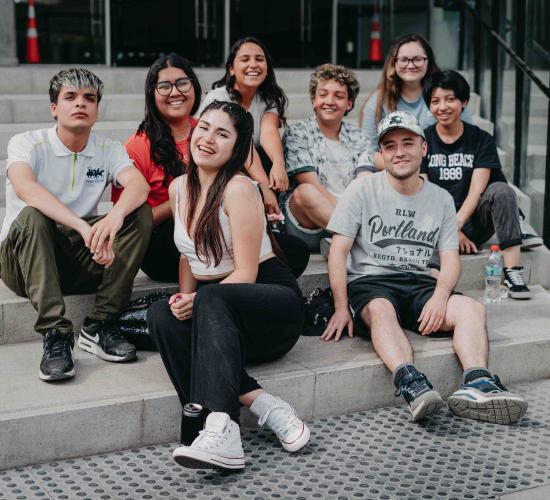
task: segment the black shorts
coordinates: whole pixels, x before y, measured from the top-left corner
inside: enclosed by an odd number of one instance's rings
[[[368,331],[360,316],[361,309],[375,298],[383,298],[389,300],[394,307],[399,322],[402,327],[418,333],[418,319],[426,302],[431,298],[435,289],[437,282],[432,276],[407,272],[368,276],[352,281],[348,286],[349,301],[355,316],[355,323],[359,333],[368,336]]]

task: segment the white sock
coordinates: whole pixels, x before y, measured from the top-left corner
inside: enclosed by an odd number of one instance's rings
[[[275,397],[268,393],[261,393],[254,401],[250,407],[250,409],[256,417],[260,418],[275,405],[277,401]]]

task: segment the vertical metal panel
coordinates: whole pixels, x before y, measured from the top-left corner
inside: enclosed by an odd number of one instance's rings
[[[338,0],[332,0],[332,26],[331,49],[331,61],[333,64],[337,64],[337,36],[338,18],[337,20],[338,14]]]
[[[110,0],[105,0],[105,63],[109,68],[112,64],[111,51],[111,8],[111,4]]]

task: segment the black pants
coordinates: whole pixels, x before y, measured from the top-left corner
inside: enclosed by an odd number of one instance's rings
[[[142,262],[141,268],[151,279],[161,282],[178,282],[178,274],[180,254],[174,243],[174,222],[172,217],[153,228],[148,248]],[[303,273],[308,264],[310,253],[306,244],[297,237],[283,233],[273,232],[275,238],[281,250],[287,259],[287,263],[296,278]]]
[[[489,185],[484,192],[472,217],[463,227],[464,234],[478,246],[490,239],[492,235],[496,234],[501,250],[522,244],[519,212],[516,195],[510,186],[504,182],[496,182]]]
[[[201,284],[194,299],[192,319],[184,321],[177,320],[170,310],[167,301],[158,302],[152,305],[148,312],[149,331],[155,340],[163,362],[178,394],[182,406],[189,402],[199,403],[211,411],[227,412],[233,420],[238,422],[240,411],[239,396],[261,387],[244,369],[245,364],[271,361],[280,358],[294,346],[300,335],[304,320],[303,303],[294,279],[287,268],[276,257],[261,264],[257,284]]]

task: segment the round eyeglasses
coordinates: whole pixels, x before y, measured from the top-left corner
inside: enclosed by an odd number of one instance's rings
[[[171,93],[174,86],[181,93],[186,93],[191,89],[192,85],[192,79],[185,77],[178,79],[173,83],[166,81],[158,82],[155,86],[156,91],[162,96],[167,96]]]
[[[405,68],[410,64],[408,63],[412,63],[413,67],[418,68],[423,67],[426,62],[428,58],[420,56],[416,56],[412,58],[402,57],[400,57],[396,59],[396,64],[401,68]]]

